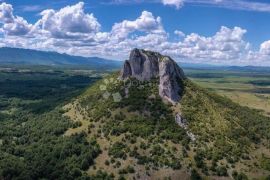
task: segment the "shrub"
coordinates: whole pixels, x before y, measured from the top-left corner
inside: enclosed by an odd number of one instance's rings
[[[105,162],[106,167],[107,166],[111,165],[110,164],[110,163],[107,159]]]
[[[120,142],[117,142],[113,144],[111,148],[109,148],[109,155],[113,156],[115,158],[121,158],[125,159],[126,158],[126,154],[125,149],[126,149],[126,145]]]
[[[236,180],[248,180],[248,178],[245,174],[241,172],[242,173],[238,173],[238,172],[234,170],[232,173],[233,178]]]
[[[216,168],[217,175],[220,176],[227,176],[228,175],[226,167],[222,166],[220,166]]]
[[[194,169],[192,169],[191,174],[191,180],[202,180],[202,179],[198,172]]]

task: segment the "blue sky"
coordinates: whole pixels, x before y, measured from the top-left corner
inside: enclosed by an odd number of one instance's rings
[[[250,42],[254,45],[254,48],[259,48],[260,43],[267,39],[270,39],[270,25],[269,21],[270,17],[270,9],[269,12],[252,11],[238,10],[201,4],[190,4],[184,5],[181,9],[177,9],[167,6],[165,6],[160,3],[150,3],[146,1],[145,3],[109,3],[110,0],[94,0],[90,1],[85,1],[85,10],[94,14],[102,25],[103,31],[109,31],[114,23],[122,21],[124,19],[134,19],[139,16],[142,11],[145,10],[149,11],[156,15],[160,16],[167,31],[173,33],[175,29],[180,29],[187,34],[195,32],[205,36],[211,36],[222,26],[233,27],[238,26],[248,30],[248,32],[245,37]],[[24,17],[30,22],[34,23],[39,17],[37,14],[43,9],[49,9],[47,8],[57,9],[80,2],[79,0],[67,0],[69,1],[61,0],[57,1],[27,0],[22,1],[20,0],[6,0],[14,6],[15,12],[19,15]],[[270,7],[270,1],[268,0],[255,1],[256,2],[269,3]]]
[[[27,22],[20,30],[13,31],[18,25],[19,20],[15,20],[11,26],[10,21],[0,20],[3,26],[8,23],[7,28],[2,28],[2,37],[1,46],[10,46],[35,49],[55,51],[78,55],[89,56],[97,56],[115,59],[127,58],[127,52],[132,48],[136,47],[154,50],[156,49],[175,58],[180,61],[199,63],[226,64],[262,64],[260,63],[270,64],[270,26],[269,22],[270,16],[270,0],[234,0],[91,0],[87,1],[69,0],[50,1],[32,0],[7,0],[1,2],[12,6],[14,19],[18,16]],[[54,26],[60,26],[57,20],[59,15],[63,19],[67,10],[57,14],[62,9],[68,6],[71,7],[83,2],[80,7],[84,14],[81,18],[85,18],[85,15],[93,14],[95,26],[90,28],[87,23],[81,26],[75,22],[69,26],[73,29],[68,29],[60,36],[56,36],[61,32],[56,32]],[[51,25],[46,29],[45,19],[38,25],[35,24],[46,16],[40,14],[43,10],[53,9],[55,13],[53,17],[56,25]],[[151,24],[138,20],[146,17],[150,18]],[[89,31],[74,30],[76,24],[76,29],[80,29],[89,27]],[[176,30],[183,33],[180,35],[175,32]],[[153,43],[148,43],[145,41],[153,41]],[[45,44],[44,39],[49,41]],[[46,19],[46,22],[53,22]],[[108,53],[109,48],[113,49]],[[118,27],[113,26],[118,23]],[[4,8],[1,9],[3,14]],[[82,19],[82,23],[86,22]],[[38,26],[40,30],[36,30]],[[23,42],[19,43],[15,40]],[[70,42],[65,44],[63,42]]]

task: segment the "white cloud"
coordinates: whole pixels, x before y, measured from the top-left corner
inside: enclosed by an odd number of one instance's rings
[[[214,36],[208,37],[201,36],[195,33],[184,36],[182,41],[175,42],[171,42],[167,34],[165,33],[161,34],[157,33],[148,33],[147,35],[137,36],[134,38],[126,38],[116,43],[112,41],[101,45],[101,48],[107,49],[103,52],[108,56],[112,55],[116,57],[121,57],[124,55],[128,55],[128,52],[130,49],[135,47],[158,51],[164,54],[170,55],[179,60],[191,61],[195,62],[197,61],[210,63],[217,62],[227,63],[236,62],[242,59],[249,50],[249,44],[243,40],[243,37],[246,32],[246,30],[236,27],[231,29],[226,27],[222,27]]]
[[[171,56],[177,60],[193,62],[208,63],[235,64],[249,64],[265,62],[269,64],[270,54],[270,41],[266,41],[262,43],[259,51],[252,51],[249,43],[244,40],[244,36],[248,31],[239,27],[230,28],[223,26],[212,36],[202,36],[197,33],[185,34],[179,30],[174,31],[171,35],[163,27],[161,18],[155,16],[150,12],[144,11],[136,18],[132,20],[124,20],[113,25],[111,31],[107,32],[101,31],[101,26],[97,19],[91,14],[84,12],[84,4],[80,3],[57,10],[49,9],[41,12],[41,18],[33,25],[28,23],[22,17],[14,16],[12,6],[3,2],[0,6],[0,20],[1,24],[0,29],[3,36],[0,40],[0,46],[21,47],[42,50],[59,51],[57,52],[86,56],[99,56],[123,60],[128,57],[129,51],[133,48],[140,48],[157,51]],[[182,38],[171,38],[173,36]]]
[[[184,0],[162,0],[162,2],[165,6],[166,5],[174,6],[178,9],[182,7],[184,3]]]
[[[164,33],[164,30],[161,23],[161,18],[159,17],[155,18],[152,13],[147,11],[143,11],[140,17],[133,21],[125,20],[120,23],[116,23],[112,28],[112,34],[113,36],[121,39],[121,38],[125,38],[131,33],[135,31],[139,31],[149,33]]]
[[[52,10],[52,9],[41,11],[42,18],[36,23],[36,27],[46,31],[50,33],[54,38],[78,38],[79,36],[98,32],[100,28],[100,25],[97,20],[94,16],[93,14],[86,14],[83,9],[84,5],[83,1],[73,6],[68,6],[63,8],[58,11]]]
[[[8,35],[17,35],[15,36],[22,35],[26,35],[31,29],[32,25],[27,23],[28,22],[21,17],[16,17],[13,22],[14,23],[8,23],[4,24],[3,28],[4,32]]]
[[[219,60],[225,63],[231,61],[231,60],[236,61],[242,58],[242,57],[249,48],[249,44],[243,40],[243,37],[246,32],[247,31],[236,26],[232,29],[223,26],[215,35],[211,37],[207,37],[201,36],[195,33],[186,36],[183,41],[175,43],[171,43],[164,49],[164,53],[183,59],[191,59],[195,61],[198,60],[202,62],[205,61],[209,63]]]
[[[31,29],[32,25],[27,23],[28,22],[21,17],[13,15],[13,9],[11,5],[10,4],[2,3],[0,6],[0,21],[2,25],[1,30],[4,34],[9,35],[26,35]]]
[[[124,4],[130,4],[151,3],[161,3],[165,5],[175,6],[176,8],[180,9],[184,4],[189,5],[218,7],[221,8],[236,10],[249,11],[266,12],[270,12],[270,3],[265,1],[266,2],[261,2],[253,0],[202,0],[110,0],[106,0],[105,4],[115,4],[119,5]]]
[[[13,12],[13,10],[12,5],[4,3],[3,2],[0,6],[0,21],[4,23],[12,23],[14,19]]]
[[[175,34],[179,36],[180,37],[184,37],[185,36],[185,32],[184,34],[183,32],[179,30],[175,30],[174,33]]]
[[[259,51],[249,51],[247,55],[247,60],[249,60],[254,66],[254,64],[257,65],[266,65],[270,66],[270,40],[269,40],[267,41],[266,41],[262,43],[261,43]]]
[[[260,53],[264,55],[270,55],[270,40],[263,42],[260,46]]]

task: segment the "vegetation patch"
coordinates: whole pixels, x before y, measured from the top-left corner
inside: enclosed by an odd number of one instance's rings
[[[94,160],[100,152],[100,148],[94,138],[87,140],[86,134],[82,133],[67,137],[63,135],[67,129],[75,126],[69,118],[63,116],[64,111],[60,107],[83,90],[88,84],[95,81],[87,77],[67,75],[59,72],[54,74],[46,73],[33,73],[29,74],[25,73],[0,73],[0,138],[1,142],[0,147],[0,179],[71,179],[82,178],[87,176],[84,171],[94,164]]]

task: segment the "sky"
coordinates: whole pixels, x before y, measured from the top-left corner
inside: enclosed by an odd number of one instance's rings
[[[131,49],[136,48],[156,51],[170,56],[177,61],[189,63],[196,63],[226,65],[249,65],[270,66],[270,0],[90,0],[86,1],[78,0],[0,0],[0,47],[12,47],[51,51],[89,57],[94,56],[117,60],[126,60]]]

